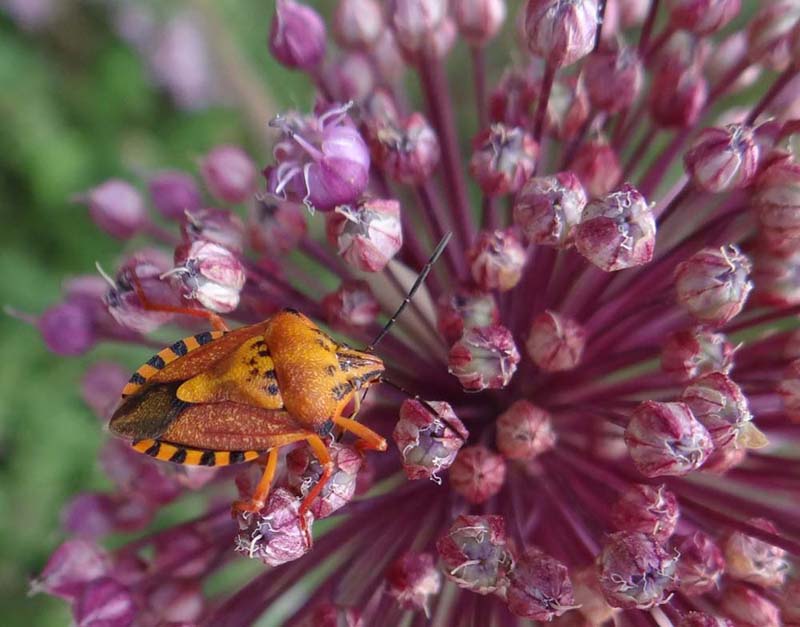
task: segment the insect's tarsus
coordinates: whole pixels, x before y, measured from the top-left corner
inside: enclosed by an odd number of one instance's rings
[[[601,40],[603,25],[605,12],[606,10],[606,0],[600,0],[598,4],[597,15],[597,25],[595,42],[593,52],[598,50]]]

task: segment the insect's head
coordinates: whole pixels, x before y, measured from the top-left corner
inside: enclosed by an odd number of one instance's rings
[[[356,350],[341,344],[335,352],[342,372],[353,390],[364,389],[381,379],[385,369],[383,361],[373,353]]]

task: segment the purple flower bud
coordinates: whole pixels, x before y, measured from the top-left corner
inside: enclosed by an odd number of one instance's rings
[[[302,623],[302,627],[365,627],[360,615],[359,611],[353,608],[343,607],[330,602],[324,602],[315,607],[308,621]]]
[[[795,360],[790,363],[783,375],[782,379],[778,385],[777,390],[781,398],[784,410],[788,416],[789,420],[795,423],[800,423],[800,360]]]
[[[123,494],[134,494],[139,498],[149,501],[154,507],[166,504],[174,500],[181,493],[181,487],[175,478],[167,474],[162,466],[154,463],[146,457],[133,450],[128,443],[121,440],[114,439],[107,442],[100,453],[100,463],[105,473]],[[114,388],[118,395],[121,388]]]
[[[63,543],[53,552],[39,576],[31,582],[30,588],[31,594],[43,593],[62,598],[68,601],[73,601],[80,596],[87,583],[109,574],[111,567],[110,559],[105,550],[94,543],[80,539],[72,539]]]
[[[138,233],[148,222],[147,213],[143,198],[137,189],[125,181],[118,179],[112,179],[88,191],[86,196],[89,206],[89,212],[94,222],[103,230],[115,238],[123,240],[129,239]]]
[[[620,47],[616,49],[598,52],[589,56],[584,64],[583,75],[590,100],[593,106],[610,114],[616,113],[629,108],[637,98],[641,90],[643,81],[643,67],[638,54],[635,49],[627,47]]]
[[[588,94],[583,80],[575,76],[565,76],[555,81],[552,88],[548,102],[545,119],[545,126],[546,132],[564,141],[575,140],[587,121],[591,110]],[[542,97],[540,82],[537,88],[537,98]]]
[[[681,400],[688,405],[695,417],[706,427],[716,447],[722,447],[732,441],[745,448],[759,448],[767,445],[767,439],[751,422],[752,418],[747,399],[739,386],[726,375],[721,373],[709,373],[693,381],[683,392]]]
[[[285,200],[270,194],[266,194],[257,197],[252,209],[248,229],[251,245],[258,251],[268,257],[278,258],[295,248],[305,236],[307,232],[306,210],[299,203]]]
[[[528,47],[533,54],[543,58],[546,62],[555,67],[570,65],[593,51],[596,35],[598,11],[596,0],[571,0],[567,2],[560,0],[529,0],[526,6],[525,25]]]
[[[776,587],[784,584],[789,568],[785,550],[763,540],[747,535],[740,531],[734,531],[727,538],[723,546],[726,565],[725,571],[728,576],[738,580],[766,587]],[[777,533],[777,529],[770,521],[760,518],[748,520],[748,522],[768,532]]]
[[[699,328],[676,331],[669,335],[663,345],[661,357],[661,366],[663,371],[673,376],[679,381],[689,381],[708,373],[717,372],[724,374],[728,374],[733,366],[734,348],[724,334],[716,333]]]
[[[235,255],[225,248],[215,243],[199,240],[187,245],[183,245],[176,249],[175,267],[170,273],[175,282],[187,298],[193,299],[209,310],[219,313],[227,313],[235,310],[239,303],[240,293],[246,281],[245,269]]]
[[[732,582],[725,586],[720,604],[720,608],[731,621],[735,627],[782,627],[783,623],[780,616],[780,611],[777,606],[751,587],[740,583]]]
[[[705,36],[720,30],[739,14],[740,6],[740,0],[670,0],[669,4],[671,25],[676,28],[687,30],[697,35]]]
[[[38,327],[45,344],[50,351],[58,355],[67,356],[82,355],[92,348],[97,340],[91,313],[86,306],[73,302],[66,301],[53,306],[46,310],[38,320]]]
[[[679,589],[682,593],[688,596],[698,596],[718,589],[720,579],[725,569],[725,562],[722,552],[715,542],[707,534],[697,531],[676,542],[676,548],[680,555],[676,571]]]
[[[344,47],[354,49],[368,49],[374,45],[385,28],[385,23],[381,5],[375,0],[339,0],[334,17],[334,33],[338,42]]]
[[[796,61],[791,48],[794,28],[800,18],[800,4],[795,0],[775,0],[768,3],[760,4],[757,14],[752,18],[747,26],[748,46],[749,58],[755,63],[760,63],[776,71],[781,71],[787,68],[789,64]]]
[[[708,86],[698,63],[684,63],[678,54],[664,54],[653,69],[653,82],[650,88],[648,102],[649,110],[655,122],[660,126],[670,128],[689,128],[697,123],[707,100]]]
[[[184,217],[181,227],[184,243],[189,243],[201,240],[217,244],[235,253],[239,254],[243,252],[245,235],[243,222],[238,216],[230,211],[221,209],[206,208],[193,213],[187,213]]]
[[[348,281],[341,284],[337,290],[326,295],[322,300],[321,304],[327,321],[333,328],[345,331],[371,324],[376,320],[381,308],[379,303],[374,296],[367,283],[363,281]]]
[[[180,579],[172,579],[162,583],[148,594],[146,600],[147,608],[139,619],[145,617],[154,624],[185,625],[196,624],[201,617],[204,609],[205,601],[199,581]]]
[[[535,170],[539,150],[539,146],[530,134],[518,127],[508,127],[502,124],[493,124],[490,128],[480,132],[473,142],[473,153],[470,162],[470,172],[477,181],[486,196],[500,196],[517,193]]]
[[[367,99],[375,90],[378,79],[372,61],[366,53],[352,52],[339,58],[331,68],[332,92],[339,101],[354,101],[360,103]]]
[[[257,559],[270,566],[275,566],[298,559],[311,549],[311,537],[304,531],[310,529],[315,517],[310,511],[305,512],[304,517],[305,528],[300,516],[300,506],[303,499],[293,495],[290,491],[284,488],[277,488],[272,491],[266,506],[257,513],[240,513],[237,517],[239,531],[235,541],[235,550],[252,559]]]
[[[766,169],[758,178],[755,185],[755,192],[752,199],[752,205],[757,211],[761,224],[765,227],[789,237],[800,237],[800,164],[787,161],[779,161]]]
[[[706,128],[697,137],[692,147],[684,156],[685,167],[694,184],[701,190],[716,193],[747,187],[752,182],[757,170],[759,155],[759,148],[756,142],[751,128],[741,124],[731,124],[723,128]]]
[[[127,627],[133,624],[137,614],[137,609],[135,601],[130,591],[124,586],[109,577],[102,577],[87,584],[81,595],[73,605],[73,618],[77,627]]]
[[[404,470],[409,479],[431,478],[440,484],[441,480],[437,473],[442,470],[449,468],[469,436],[468,431],[447,403],[433,401],[429,403],[437,412],[436,417],[420,402],[413,400],[405,400],[401,407],[399,417],[393,431],[392,436],[402,457]]]
[[[269,36],[269,50],[276,59],[286,67],[301,70],[310,70],[317,66],[324,58],[326,46],[326,30],[324,21],[316,11],[306,5],[290,0],[277,0]]]
[[[699,322],[715,327],[724,325],[737,315],[742,309],[753,286],[748,277],[751,267],[749,259],[734,246],[730,245],[718,248],[704,248],[676,267],[675,280],[678,302]]]
[[[149,182],[149,191],[154,207],[165,217],[172,220],[182,220],[187,212],[191,213],[200,210],[202,206],[202,196],[192,176],[181,171],[163,171],[155,175]]]
[[[754,295],[754,302],[763,305],[783,307],[800,304],[800,251],[795,251],[793,255],[776,254],[769,246],[763,246],[756,250],[754,258],[753,281],[755,286]]]
[[[180,527],[160,533],[155,539],[154,544],[156,552],[152,568],[161,572],[167,571],[171,577],[192,579],[202,577],[208,570],[217,557],[216,548],[213,544],[213,538],[196,527]]]
[[[726,619],[700,612],[692,611],[684,615],[679,623],[677,623],[677,627],[734,627],[733,623]]]
[[[517,616],[539,621],[549,621],[567,611],[576,607],[573,592],[573,588],[569,576],[567,566],[536,548],[528,548],[512,568],[506,597],[509,610]]]
[[[457,27],[462,36],[473,46],[482,46],[497,35],[506,17],[507,9],[505,0],[456,0],[450,4]]]
[[[677,556],[669,554],[654,537],[638,532],[620,532],[609,535],[598,559],[600,581],[608,601],[612,606],[627,609],[648,609],[666,602],[675,583],[675,575]]]
[[[481,231],[472,247],[467,250],[466,254],[470,267],[472,276],[478,286],[485,290],[497,289],[501,291],[507,291],[515,287],[521,278],[522,270],[526,260],[526,251],[512,229],[507,230]]]
[[[366,122],[368,137],[373,157],[378,167],[392,180],[411,185],[425,182],[432,174],[439,163],[440,149],[436,133],[422,114],[415,112],[402,119],[390,111],[380,110],[377,104],[373,104]]]
[[[458,454],[449,472],[449,480],[454,491],[459,494],[468,502],[472,504],[480,504],[496,495],[503,486],[506,474],[506,463],[502,456],[494,453],[482,445],[464,447]]]
[[[617,154],[604,138],[598,138],[582,145],[570,167],[579,178],[590,198],[597,198],[605,196],[617,187],[622,175],[622,169]]]
[[[715,447],[702,468],[703,472],[720,475],[724,475],[729,470],[741,464],[747,456],[747,448],[741,445],[736,440],[732,440],[723,445]],[[759,436],[763,439],[761,432],[757,432]]]
[[[503,123],[509,126],[527,128],[533,125],[533,113],[538,94],[538,88],[530,73],[520,69],[506,69],[498,83],[491,91],[488,101],[489,117],[492,122]]]
[[[84,493],[78,495],[70,501],[62,512],[62,526],[69,532],[84,538],[93,539],[105,536],[115,531],[120,532],[139,531],[151,522],[156,510],[154,503],[134,493],[115,495],[104,493]]]
[[[651,209],[646,200],[632,185],[626,183],[619,190],[609,194],[603,198],[592,201],[584,208],[580,223],[574,228],[574,237],[577,250],[589,261],[606,272],[616,271],[648,263],[652,258],[655,245],[656,225]]]
[[[713,448],[713,443],[707,430],[692,414],[688,406],[683,403],[667,403],[651,401],[645,401],[634,410],[625,432],[624,439],[636,467],[645,477],[670,476],[683,476],[703,465]]]
[[[281,196],[285,195],[296,201],[301,201],[308,206],[324,211],[330,210],[339,205],[355,203],[367,187],[369,175],[370,160],[369,151],[363,139],[346,114],[350,104],[331,108],[318,117],[305,119],[294,116],[287,118],[277,117],[270,123],[283,131],[285,137],[275,146],[274,153],[278,166],[270,172],[269,188],[272,193]]]
[[[327,215],[326,230],[329,242],[337,247],[338,253],[351,267],[364,272],[380,272],[399,251],[403,241],[399,201],[392,199],[365,199],[355,206],[346,205],[338,207]]]
[[[586,194],[577,176],[571,172],[561,172],[551,176],[530,177],[515,198],[513,208],[514,222],[521,230],[530,243],[564,248],[571,243],[573,229],[579,222],[587,201]]]
[[[634,484],[628,491],[624,492],[612,506],[611,511],[611,517],[615,528],[620,531],[635,531],[644,533],[652,536],[661,542],[665,542],[675,531],[680,513],[675,495],[662,484],[657,486],[642,484]]]
[[[496,423],[496,445],[499,451],[508,459],[533,459],[544,453],[554,449],[556,438],[549,412],[523,399],[518,399],[508,409],[498,416]]]
[[[389,593],[394,597],[401,608],[412,610],[423,610],[428,616],[430,598],[438,594],[441,588],[441,575],[435,566],[433,554],[428,553],[406,553],[392,563],[385,574]]]
[[[461,338],[465,330],[475,327],[495,325],[499,323],[500,315],[497,303],[493,295],[489,292],[461,285],[442,295],[437,305],[437,328],[450,346]]]
[[[393,30],[397,43],[405,55],[412,60],[422,53],[431,51],[434,38],[446,20],[447,12],[447,0],[393,0],[389,7],[389,22]]]
[[[507,542],[504,517],[497,515],[460,515],[455,519],[446,535],[437,540],[436,547],[443,564],[445,575],[460,587],[483,595],[497,592],[503,594],[508,585],[508,576],[514,564],[513,556]]]
[[[580,362],[586,341],[586,332],[580,324],[553,311],[547,310],[535,318],[532,324],[526,344],[528,354],[535,364],[542,370],[546,372],[556,372],[574,369]]]
[[[725,76],[729,76],[734,64],[747,56],[748,48],[746,32],[737,30],[713,47],[710,55],[706,61],[704,71],[707,79],[712,85],[720,82]],[[757,81],[762,72],[760,66],[754,64],[745,69],[735,78],[731,87],[732,90],[740,90],[750,86]]]
[[[507,386],[516,371],[520,356],[511,332],[501,324],[467,329],[464,334],[449,350],[448,371],[458,378],[464,390],[477,391],[488,389],[500,389]]]
[[[253,162],[250,158],[241,148],[231,145],[222,145],[214,148],[206,155],[201,164],[201,172],[206,186],[212,195],[219,200],[228,203],[242,203],[249,199],[255,192],[257,171]]]
[[[316,520],[327,517],[348,503],[354,496],[357,476],[362,464],[362,457],[353,447],[333,442],[329,448],[333,464],[332,474],[320,494],[309,507]],[[317,458],[313,455],[308,446],[293,449],[286,457],[289,487],[304,498],[322,475],[323,469]]]
[[[619,7],[621,25],[625,28],[629,28],[635,26],[640,26],[645,19],[650,5],[650,0],[615,0]]]

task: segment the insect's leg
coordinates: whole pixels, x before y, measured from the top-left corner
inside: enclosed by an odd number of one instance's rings
[[[327,447],[320,437],[315,434],[311,434],[306,439],[314,454],[320,462],[322,466],[322,474],[317,483],[313,486],[304,499],[299,510],[301,524],[310,547],[311,541],[310,532],[305,521],[305,514],[310,508],[314,501],[319,495],[330,477],[332,473],[333,464]]]
[[[336,416],[332,419],[335,424],[343,429],[352,433],[359,438],[356,444],[356,448],[361,451],[366,450],[387,451],[387,444],[385,439],[358,421],[340,416]]]
[[[234,514],[245,512],[257,512],[263,508],[266,502],[277,467],[278,457],[278,447],[269,450],[266,466],[261,478],[251,498],[246,501],[236,501],[233,505],[232,510]]]
[[[219,331],[228,331],[229,329],[222,318],[217,314],[208,310],[188,307],[182,307],[151,302],[146,295],[137,276],[132,276],[132,284],[140,304],[143,309],[150,311],[181,314],[204,318],[208,320],[214,330]]]

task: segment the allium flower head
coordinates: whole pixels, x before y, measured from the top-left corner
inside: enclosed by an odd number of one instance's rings
[[[300,0],[279,0],[273,18],[257,18],[275,59],[314,85],[314,99],[270,82],[274,96],[304,112],[276,110],[248,80],[230,80],[230,103],[241,104],[247,140],[269,134],[270,147],[223,145],[206,152],[195,171],[163,170],[100,182],[83,197],[100,230],[126,244],[107,277],[82,275],[65,282],[62,297],[39,316],[10,312],[36,326],[49,350],[60,356],[83,355],[111,341],[139,346],[142,365],[133,375],[100,352],[80,389],[92,413],[107,420],[124,389],[130,425],[113,430],[138,439],[107,442],[98,455],[110,489],[72,495],[60,517],[66,538],[31,587],[70,602],[76,624],[331,625],[503,625],[528,620],[564,625],[774,626],[796,624],[800,543],[800,331],[800,174],[797,151],[798,3],[782,0],[750,6],[737,0],[527,0],[518,6],[517,36],[502,21],[512,5],[501,0],[338,0],[319,12]],[[272,335],[273,326],[290,319],[285,336]],[[232,571],[252,559],[246,581]],[[430,267],[427,260],[439,241],[447,243]],[[227,79],[242,77],[235,57]]]

